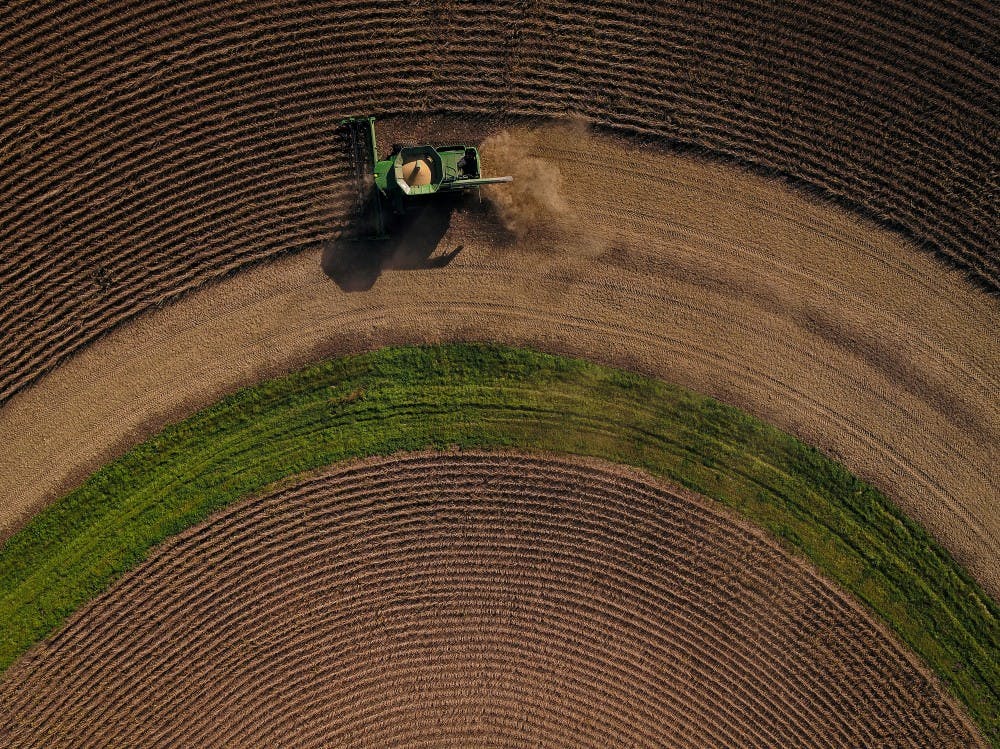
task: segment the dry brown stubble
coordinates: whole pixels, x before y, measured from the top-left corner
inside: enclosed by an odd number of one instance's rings
[[[780,187],[734,170],[655,152],[637,152],[624,143],[582,134],[579,128],[547,128],[527,135],[532,157],[559,164],[568,211],[588,217],[605,250],[595,257],[558,232],[517,242],[480,211],[455,213],[438,251],[463,250],[444,268],[384,272],[367,293],[345,294],[320,271],[321,251],[309,252],[242,274],[115,332],[0,409],[0,526],[7,531],[142,437],[235,389],[319,358],[397,343],[490,340],[579,356],[640,371],[721,398],[817,446],[886,493],[941,541],[994,596],[1000,594],[996,549],[1000,546],[1000,374],[999,305],[894,237],[827,206],[813,204]],[[595,174],[586,168],[597,153],[607,163],[628,163],[631,168]]]
[[[948,694],[886,630],[847,596],[759,531],[721,511],[717,504],[630,470],[592,460],[477,452],[413,454],[334,466],[295,486],[238,504],[177,537],[76,615],[62,630],[14,666],[0,686],[0,744],[23,748],[95,745],[170,746],[818,746],[972,747],[982,742]]]

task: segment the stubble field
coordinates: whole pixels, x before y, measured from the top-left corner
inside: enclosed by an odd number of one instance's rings
[[[410,743],[914,746],[976,746],[1000,739],[997,596],[1000,591],[1000,261],[997,250],[1000,27],[988,2],[524,2],[131,2],[11,1],[0,34],[0,670],[0,743],[16,746]],[[341,116],[376,113],[381,142],[479,142],[489,174],[513,173],[513,186],[412,216],[386,244],[360,243]],[[589,362],[470,342],[528,347]]]

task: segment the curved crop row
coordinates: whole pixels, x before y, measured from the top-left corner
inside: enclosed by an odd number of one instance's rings
[[[681,143],[784,175],[889,223],[963,266],[992,290],[1000,283],[996,246],[997,27],[990,8],[976,4],[834,3],[820,9],[752,2],[651,4],[622,0],[595,5],[566,1],[538,6],[421,3],[240,3],[194,0],[184,3],[53,3],[41,13],[30,3],[10,2],[0,43],[5,84],[0,96],[0,277],[6,303],[0,313],[0,403],[117,323],[254,262],[327,239],[347,219],[348,169],[332,131],[338,117],[367,110],[381,114],[442,112],[496,118],[554,116],[576,111],[600,125]]]
[[[1000,644],[997,606],[928,535],[894,508],[886,498],[813,449],[719,402],[654,380],[569,359],[502,347],[460,346],[390,349],[333,361],[243,391],[174,426],[93,475],[81,487],[43,511],[0,549],[0,661],[5,667],[146,555],[151,547],[232,502],[290,476],[349,458],[431,447],[493,448],[510,447],[588,455],[641,468],[732,507],[800,552],[887,623],[943,680],[992,739],[998,722],[997,665],[991,655]],[[259,530],[253,543],[262,542],[269,531]]]
[[[769,538],[694,495],[654,483],[647,475],[592,461],[502,453],[433,453],[392,457],[328,469],[319,477],[236,505],[173,540],[78,614],[40,650],[11,669],[0,688],[6,745],[55,747],[128,742],[149,745],[411,746],[428,737],[460,745],[511,740],[536,746],[646,745],[861,746],[891,739],[894,746],[976,746],[980,741],[952,700],[867,613]]]

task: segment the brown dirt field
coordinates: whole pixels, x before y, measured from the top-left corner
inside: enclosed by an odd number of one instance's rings
[[[633,0],[474,3],[393,0],[377,3],[204,0],[114,0],[97,7],[76,1],[7,0],[0,30],[0,219],[0,403],[122,321],[262,260],[329,240],[343,216],[340,185],[346,170],[330,124],[354,113],[556,116],[575,111],[600,124],[775,173],[904,231],[918,244],[955,261],[993,291],[1000,287],[1000,261],[997,256],[998,28],[994,6],[985,0],[841,1],[819,4],[754,0],[662,3]],[[391,37],[391,50],[375,43]]]
[[[530,203],[520,239],[508,237],[487,211],[461,210],[449,218],[436,245],[424,247],[425,232],[399,241],[388,264],[412,269],[383,271],[365,293],[345,293],[319,269],[347,246],[335,244],[247,272],[127,326],[89,348],[0,409],[0,525],[5,531],[141,438],[238,387],[329,354],[355,352],[390,343],[491,340],[579,356],[643,372],[723,399],[816,445],[883,490],[940,540],[994,596],[1000,595],[997,550],[1000,545],[1000,367],[1000,306],[894,237],[840,212],[797,197],[781,187],[721,166],[656,153],[630,154],[626,144],[564,127],[512,135],[530,148],[533,162],[505,165],[503,141],[489,140],[483,150],[487,172],[560,168],[562,188],[559,204],[541,205],[520,193],[517,204]],[[588,168],[597,152],[605,162],[632,159],[628,172],[598,175]],[[450,134],[448,127],[425,123],[411,128]]]
[[[296,486],[241,503],[175,538],[72,618],[62,630],[14,666],[0,686],[0,744],[22,748],[123,744],[149,746],[825,746],[963,747],[984,745],[949,696],[888,633],[845,595],[762,533],[721,512],[717,504],[657,482],[642,473],[591,460],[490,453],[409,454],[337,466]]]

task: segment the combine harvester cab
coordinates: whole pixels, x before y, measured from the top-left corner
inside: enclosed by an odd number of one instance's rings
[[[386,237],[385,210],[397,215],[405,214],[407,209],[439,193],[454,193],[490,184],[507,183],[513,180],[511,176],[483,178],[481,174],[480,157],[477,147],[463,145],[439,147],[428,145],[395,145],[387,159],[379,160],[373,117],[362,117],[343,120],[341,124],[347,126],[356,164],[355,173],[358,179],[359,204],[363,204],[369,191],[368,174],[372,175],[377,196],[375,203],[375,219],[377,236]],[[365,165],[370,166],[366,174]]]

